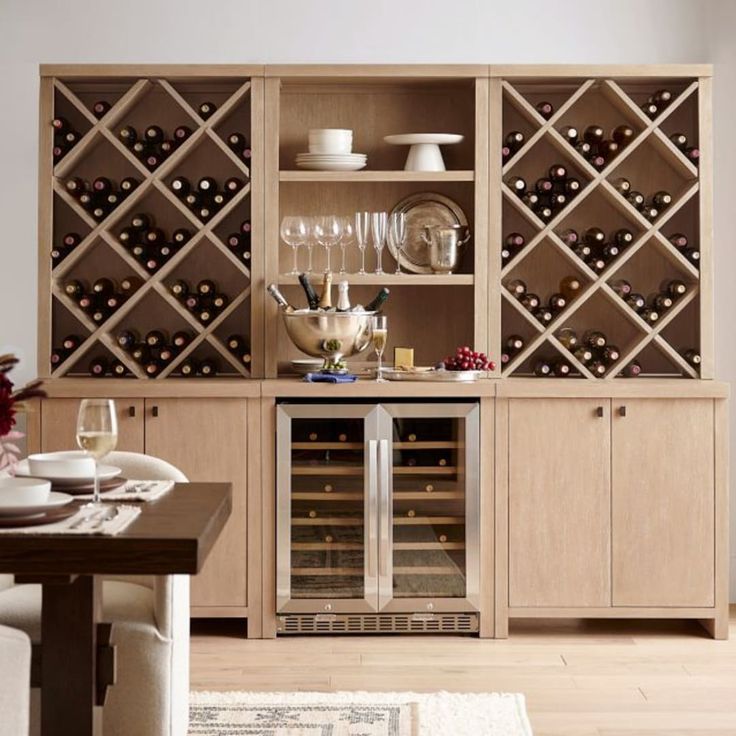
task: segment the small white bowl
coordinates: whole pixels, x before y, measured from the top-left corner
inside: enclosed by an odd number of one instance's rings
[[[33,454],[28,457],[28,465],[30,474],[38,477],[80,479],[88,479],[94,477],[95,471],[95,465],[93,457],[81,451],[64,451],[58,452]]]
[[[6,506],[41,505],[48,501],[51,489],[51,481],[27,477],[21,478],[9,477],[0,479],[0,508]]]
[[[353,136],[352,130],[338,129],[316,129],[309,131],[308,142],[309,151],[312,153],[319,153],[323,154],[338,153],[336,154],[349,153],[352,151]]]

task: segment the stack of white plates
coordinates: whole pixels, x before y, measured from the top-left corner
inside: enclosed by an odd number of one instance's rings
[[[367,158],[366,154],[354,153],[336,153],[332,154],[320,153],[299,153],[296,157],[296,167],[302,169],[332,171],[354,171],[362,169],[367,165]]]

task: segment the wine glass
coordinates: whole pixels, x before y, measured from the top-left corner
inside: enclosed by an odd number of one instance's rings
[[[342,229],[341,218],[334,215],[327,215],[316,218],[315,230],[314,230],[317,242],[325,248],[326,254],[326,264],[325,273],[331,272],[331,250],[334,245],[338,243],[342,234]]]
[[[98,469],[99,461],[116,448],[118,436],[117,419],[115,401],[107,399],[85,399],[81,401],[77,419],[76,438],[79,447],[94,458],[95,464],[93,499],[87,506],[96,506],[100,504],[100,487]]]
[[[378,359],[378,364],[376,374],[376,382],[386,382],[382,375],[382,358],[387,342],[387,317],[382,315],[380,316],[374,316],[371,318],[372,334],[372,343]]]
[[[350,217],[341,217],[342,231],[342,235],[340,239],[341,257],[341,263],[340,274],[343,275],[346,273],[346,247],[353,242],[355,234],[355,227]]]
[[[305,224],[307,232],[307,238],[306,242],[308,254],[308,260],[307,273],[310,274],[313,272],[313,252],[314,244],[317,242],[316,229],[318,218],[314,216],[305,217]]]
[[[358,274],[365,274],[365,252],[368,244],[368,240],[370,232],[370,212],[355,212],[355,233],[358,246],[361,253],[361,266]]]
[[[383,274],[382,261],[382,255],[383,249],[386,243],[387,231],[387,224],[388,216],[386,212],[373,212],[371,215],[371,229],[373,245],[377,255],[377,266],[375,272],[377,274]]]
[[[401,274],[401,254],[407,235],[407,226],[405,213],[401,212],[395,212],[390,215],[389,222],[390,236],[397,252],[397,261],[396,274]]]
[[[280,234],[283,241],[293,249],[293,267],[289,275],[299,275],[298,262],[298,247],[302,245],[306,242],[308,235],[308,231],[307,224],[304,217],[299,216],[286,216],[281,220]]]

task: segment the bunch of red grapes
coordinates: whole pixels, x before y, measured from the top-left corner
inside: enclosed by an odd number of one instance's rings
[[[495,363],[489,360],[483,352],[474,351],[468,346],[462,346],[457,348],[455,355],[446,357],[442,364],[446,370],[459,371],[470,370],[487,371],[491,371],[495,369]]]

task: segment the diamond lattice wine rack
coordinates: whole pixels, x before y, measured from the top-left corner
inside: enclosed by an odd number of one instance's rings
[[[501,234],[504,244],[500,267],[501,295],[501,342],[505,357],[502,376],[558,375],[591,378],[620,378],[638,373],[643,376],[711,377],[710,212],[709,87],[710,80],[696,79],[629,77],[606,79],[518,77],[500,80],[503,151],[501,166]],[[596,334],[602,332],[612,350],[595,349]]]
[[[178,73],[168,78],[99,76],[42,79],[41,115],[42,165],[41,217],[42,265],[50,285],[46,314],[49,329],[42,328],[42,351],[52,359],[45,375],[53,377],[90,375],[143,378],[256,375],[261,358],[252,347],[251,310],[252,258],[258,258],[251,230],[252,169],[259,156],[252,137],[254,115],[262,114],[253,92],[262,81],[240,76],[182,76]],[[52,191],[44,190],[43,166],[47,168]]]

